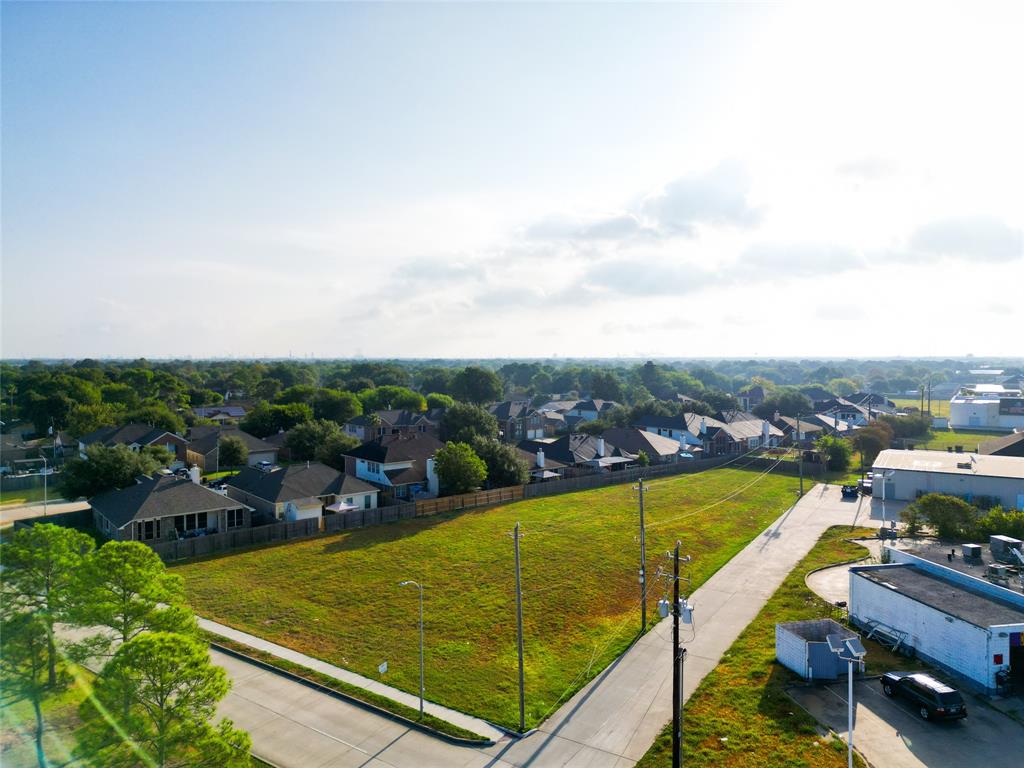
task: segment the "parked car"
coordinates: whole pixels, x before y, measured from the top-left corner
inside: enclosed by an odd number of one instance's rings
[[[937,719],[959,719],[967,717],[967,709],[961,694],[955,689],[925,673],[897,672],[887,672],[881,676],[882,691],[889,697],[898,696],[906,699],[916,706],[919,714],[924,720]]]

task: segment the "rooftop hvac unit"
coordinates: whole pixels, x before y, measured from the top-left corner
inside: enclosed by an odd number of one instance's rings
[[[1017,559],[1010,550],[1013,549],[1021,550],[1022,544],[1021,540],[1002,535],[992,535],[990,538],[990,552],[995,560],[1006,563],[1018,563]]]
[[[955,452],[958,453],[963,453],[963,446],[961,445],[956,445],[955,448]]]
[[[979,561],[981,559],[982,549],[982,545],[978,544],[965,544],[961,546],[962,555],[964,559],[967,560]]]
[[[1012,572],[1008,566],[999,564],[989,564],[987,571],[987,577],[995,581],[1008,581],[1009,578]]]

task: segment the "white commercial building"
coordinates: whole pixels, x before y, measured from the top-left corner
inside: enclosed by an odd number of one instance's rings
[[[873,495],[891,500],[911,501],[927,493],[938,493],[956,496],[972,503],[980,497],[987,497],[1006,508],[1024,509],[1024,458],[938,451],[904,450],[889,449],[881,452],[873,463],[874,478]]]
[[[1009,432],[1017,428],[1024,428],[1024,399],[1020,389],[1009,389],[999,384],[978,384],[964,387],[950,400],[950,409],[949,424],[952,429],[988,430]]]
[[[998,689],[1000,676],[1017,685],[1024,681],[1024,595],[903,551],[886,548],[890,564],[855,566],[850,569],[850,621],[870,635],[877,633],[899,642],[901,648],[911,648],[918,657],[965,678],[978,688],[990,693]]]

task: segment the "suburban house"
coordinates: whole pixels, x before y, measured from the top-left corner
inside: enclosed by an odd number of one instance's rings
[[[860,405],[843,398],[832,398],[832,399],[815,403],[816,412],[837,416],[842,421],[857,426],[863,426],[868,424],[874,414],[867,405]]]
[[[227,422],[235,422],[245,417],[247,412],[245,407],[238,405],[226,405],[194,407],[192,410],[196,417],[215,421],[220,423]]]
[[[760,385],[756,385],[736,395],[736,397],[742,411],[750,411],[755,407],[765,401],[766,395],[764,388]]]
[[[342,473],[319,462],[309,462],[285,467],[277,467],[265,470],[257,467],[248,467],[226,481],[228,497],[254,507],[259,522],[290,521],[313,518],[350,509],[369,509],[378,506],[378,489],[350,475]]]
[[[641,451],[645,453],[652,465],[676,463],[680,460],[680,454],[685,450],[678,440],[636,428],[611,428],[604,431],[602,436],[607,444],[613,445],[617,448],[621,455],[637,459]]]
[[[532,482],[541,482],[561,478],[564,474],[566,465],[552,458],[549,458],[542,447],[538,447],[535,451],[526,450],[521,446],[517,446],[517,450],[523,460],[527,463]]]
[[[539,411],[538,415],[540,419],[544,437],[551,437],[564,432],[568,429],[564,414],[556,411]]]
[[[683,446],[683,452],[695,457],[710,457],[729,454],[738,451],[729,432],[725,429],[726,425],[716,419],[691,413],[672,417],[650,416],[643,417],[635,426],[649,432],[676,440]]]
[[[499,426],[499,436],[504,442],[516,443],[526,439],[536,439],[545,436],[545,429],[541,414],[527,400],[501,402],[490,406],[488,410],[497,419]]]
[[[278,447],[235,427],[204,425],[192,427],[189,433],[189,441],[187,449],[187,460],[189,465],[197,465],[203,473],[208,474],[220,471],[219,447],[222,440],[229,437],[239,438],[248,449],[247,466],[254,466],[262,462],[276,463],[278,459]]]
[[[849,395],[844,398],[846,401],[857,404],[869,409],[872,413],[882,413],[895,414],[897,410],[895,403],[882,395],[860,391]]]
[[[387,435],[422,433],[437,436],[439,431],[439,416],[436,411],[422,413],[406,410],[382,410],[355,417],[343,425],[343,431],[363,442],[371,441]]]
[[[86,449],[92,445],[101,445],[107,447],[122,444],[137,452],[145,446],[164,446],[174,454],[176,463],[183,465],[187,462],[187,453],[188,441],[177,434],[145,424],[133,423],[118,427],[103,427],[80,438],[78,442],[78,451],[81,458],[86,458]]]
[[[624,468],[628,465],[635,465],[635,456],[624,455],[617,447],[606,442],[603,437],[596,437],[580,433],[570,433],[552,441],[527,440],[519,443],[518,448],[525,453],[536,453],[542,450],[544,463],[549,464],[552,460],[566,467],[581,468],[599,471],[609,471]]]
[[[89,499],[95,527],[108,537],[120,541],[154,541],[169,540],[248,527],[252,525],[252,508],[248,505],[200,485],[198,471],[193,469],[191,479],[169,475],[140,478],[136,484],[123,489],[105,492]]]
[[[799,419],[793,417],[776,415],[771,424],[782,432],[783,436],[781,440],[781,445],[806,444],[815,440],[824,433],[824,428],[819,424],[805,418]]]
[[[598,419],[605,415],[609,411],[620,406],[617,402],[609,400],[593,399],[589,400],[581,400],[575,403],[565,414],[567,418],[575,416],[585,421],[593,421]]]
[[[433,456],[444,444],[430,434],[414,432],[385,435],[357,447],[345,454],[347,472],[380,488],[384,493],[384,497],[405,500],[435,497],[439,494],[439,483],[433,464]]]
[[[854,423],[843,420],[835,413],[817,413],[806,416],[807,420],[823,427],[823,434],[843,436],[850,436],[857,427]]]
[[[748,412],[736,410],[718,413],[718,420],[723,424],[723,428],[729,435],[742,453],[759,448],[778,446],[783,436],[783,432],[768,421]]]

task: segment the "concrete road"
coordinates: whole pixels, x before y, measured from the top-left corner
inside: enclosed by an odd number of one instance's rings
[[[44,516],[44,505],[42,501],[21,505],[12,505],[0,506],[0,524],[4,525],[19,520]],[[89,508],[88,501],[67,502],[62,500],[57,502],[48,502],[46,506],[46,513],[50,515],[81,510]]]
[[[1024,754],[1024,726],[973,698],[967,698],[968,716],[965,720],[948,722],[930,722],[922,720],[910,704],[900,699],[890,699],[883,694],[876,679],[855,682],[854,693],[855,702],[854,745],[872,765],[882,768],[906,768],[997,765],[1011,765]],[[847,683],[842,682],[820,688],[793,688],[788,692],[804,708],[843,737],[847,737]]]
[[[849,602],[849,569],[852,564],[845,564],[813,572],[806,577],[805,582],[810,589],[830,603],[841,601]],[[881,539],[871,539],[858,542],[867,548],[869,553],[877,561],[880,556],[881,546]]]
[[[525,739],[503,741],[487,749],[460,748],[416,732],[403,732],[390,722],[349,706],[344,710],[336,700],[280,678],[269,684],[268,673],[255,674],[251,667],[225,663],[234,681],[234,690],[224,704],[225,713],[253,735],[255,753],[285,768],[355,765],[393,765],[399,768],[426,766],[600,766],[628,768],[642,756],[671,717],[671,620],[666,618]],[[684,695],[689,696],[796,564],[807,553],[827,527],[838,524],[871,525],[871,500],[843,502],[838,487],[818,485],[738,554],[690,597],[696,608],[693,629],[683,637],[689,654],[685,672]],[[337,752],[342,746],[355,752]]]

